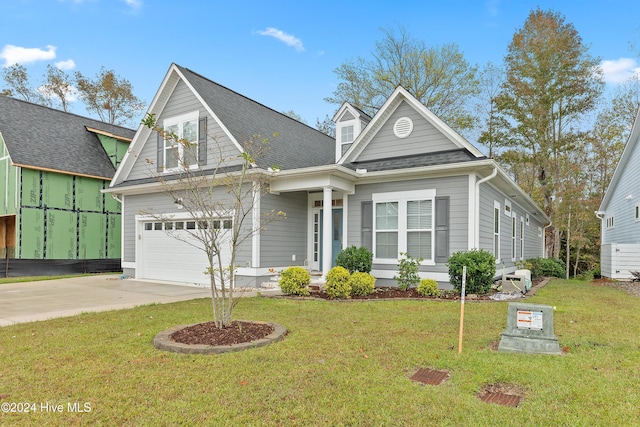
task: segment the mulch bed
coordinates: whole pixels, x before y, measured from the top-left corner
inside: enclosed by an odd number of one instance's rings
[[[233,321],[230,325],[222,329],[216,327],[214,322],[206,322],[190,326],[179,330],[170,335],[171,340],[179,343],[192,345],[196,344],[213,345],[227,345],[236,344],[254,341],[261,339],[272,333],[274,329],[272,325],[259,323]]]

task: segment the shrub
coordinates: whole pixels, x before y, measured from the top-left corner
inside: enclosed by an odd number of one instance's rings
[[[375,278],[370,274],[366,272],[354,272],[351,276],[348,282],[350,286],[351,290],[351,295],[360,296],[365,296],[370,294],[374,292],[375,284]]]
[[[351,288],[349,282],[350,276],[349,272],[345,267],[337,266],[331,269],[327,275],[325,290],[331,298],[348,298],[351,292]]]
[[[424,258],[413,258],[407,253],[401,253],[399,254],[404,257],[399,260],[398,269],[398,274],[393,277],[398,283],[398,288],[404,291],[409,288],[415,287],[419,284],[420,278],[418,273],[420,265]]]
[[[450,282],[457,292],[461,292],[463,267],[467,266],[466,279],[466,293],[484,294],[490,291],[496,272],[495,256],[491,253],[484,250],[474,249],[470,251],[459,251],[452,254],[448,261]]]
[[[536,258],[530,258],[525,261],[525,267],[531,271],[532,278],[545,276],[562,278],[566,277],[566,272],[564,263],[560,260],[549,258],[543,258],[540,257]]]
[[[430,279],[422,279],[419,284],[417,290],[418,293],[423,296],[432,296],[436,297],[440,295],[440,290],[439,290],[437,281]]]
[[[341,266],[347,269],[351,273],[358,272],[371,273],[373,254],[367,248],[363,247],[356,248],[354,245],[344,249],[337,255],[336,262],[337,266]]]
[[[286,268],[281,274],[281,278],[278,282],[283,293],[288,294],[295,295],[308,296],[310,293],[308,288],[311,278],[309,271],[301,266],[296,266]]]

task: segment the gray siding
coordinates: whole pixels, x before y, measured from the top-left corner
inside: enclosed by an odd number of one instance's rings
[[[357,185],[355,194],[348,197],[348,222],[347,245],[361,246],[361,202],[372,200],[372,193],[380,193],[432,189],[436,189],[436,196],[450,196],[449,250],[450,254],[454,252],[468,249],[468,224],[469,220],[468,215],[469,208],[468,185],[469,180],[468,175],[458,176],[375,184]],[[448,269],[445,263],[436,263],[436,266],[423,266],[420,271],[447,273]],[[396,266],[387,264],[375,264],[372,268],[380,270],[396,270]]]
[[[272,268],[294,265],[303,265],[307,255],[307,227],[308,219],[307,210],[308,200],[306,191],[276,195],[268,194],[262,197],[261,210],[264,214],[270,214],[273,208],[274,212],[282,211],[286,212],[286,219],[279,219],[268,224],[261,234],[260,244],[261,252],[260,267]],[[292,255],[296,255],[296,261],[292,261]]]
[[[635,208],[640,202],[640,163],[640,143],[636,143],[629,159],[617,182],[617,184],[610,196],[609,204],[605,208],[605,218],[602,224],[602,244],[615,243],[636,244],[640,243],[640,221],[635,221]],[[606,218],[614,216],[614,227],[606,229]]]
[[[511,246],[512,242],[511,216],[505,215],[505,202],[506,196],[488,183],[480,185],[480,195],[479,249],[483,249],[493,253],[494,223],[493,224],[494,201],[500,203],[500,250],[499,263],[500,269],[503,264],[507,268],[514,267],[519,260],[524,259],[543,256],[542,237],[538,231],[543,228],[540,220],[534,215],[529,212],[529,225],[525,224],[527,211],[517,204],[515,200],[510,200],[512,210],[516,215],[516,262],[512,260]],[[524,256],[521,252],[520,245],[520,220],[523,216],[525,218],[524,233]]]
[[[196,111],[199,111],[199,117],[207,117],[208,130],[207,135],[207,165],[202,169],[209,169],[217,167],[220,159],[227,159],[225,164],[230,165],[237,162],[228,162],[228,158],[237,158],[238,150],[216,122],[213,117],[209,116],[205,108],[181,79],[170,97],[161,115],[157,117],[160,127],[165,119]],[[153,131],[150,136],[145,142],[143,147],[127,179],[131,180],[147,178],[157,175],[157,134]]]
[[[359,156],[356,161],[363,161],[381,159],[451,150],[459,148],[409,105],[403,101],[393,113]],[[402,117],[409,117],[413,122],[413,131],[408,137],[400,139],[394,135],[393,128],[396,121]]]

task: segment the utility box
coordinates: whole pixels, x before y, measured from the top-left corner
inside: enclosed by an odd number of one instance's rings
[[[520,270],[516,270],[514,274],[507,274],[503,275],[502,282],[502,292],[511,293],[515,293],[519,292],[524,294],[530,290],[532,285],[531,276],[530,270],[522,269]]]
[[[546,354],[557,355],[562,354],[559,345],[558,340],[554,333],[553,320],[553,308],[547,305],[529,304],[515,302],[511,302],[508,306],[507,328],[503,331],[498,349],[501,352],[513,352],[535,354]]]

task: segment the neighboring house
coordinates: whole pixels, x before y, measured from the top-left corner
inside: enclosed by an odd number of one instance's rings
[[[220,159],[211,148],[215,143],[230,158],[238,156],[248,138],[257,134],[269,136],[277,132],[264,159],[256,159],[256,170],[272,176],[269,193],[261,197],[255,207],[260,213],[281,210],[287,213],[286,220],[274,222],[244,245],[238,253],[238,276],[242,284],[257,285],[271,277],[270,270],[280,270],[292,265],[303,265],[314,271],[327,274],[340,250],[351,245],[368,247],[374,254],[372,273],[380,285],[392,283],[400,254],[407,252],[417,258],[422,256],[421,276],[435,279],[446,287],[448,280],[447,258],[455,251],[483,248],[497,255],[498,274],[514,272],[517,262],[526,258],[543,256],[543,230],[550,220],[492,159],[487,158],[439,119],[403,88],[398,87],[373,118],[345,103],[335,115],[336,135],[334,139],[174,63],[169,69],[148,111],[165,129],[198,128],[190,140],[197,141],[198,155],[193,157],[193,168],[212,169]],[[123,202],[123,270],[128,276],[188,283],[205,283],[206,258],[198,250],[167,235],[158,215],[170,216],[180,223],[190,219],[163,190],[155,174],[169,180],[168,147],[149,129],[140,127],[107,192],[117,194]],[[272,165],[280,165],[278,173],[269,172]]]
[[[632,271],[640,271],[640,124],[640,109],[622,155],[596,215],[601,219],[601,272],[602,276],[615,279],[633,279]]]
[[[0,229],[0,254],[3,264],[0,275],[18,276],[91,271],[120,271],[121,247],[121,214],[119,202],[100,191],[108,186],[135,133],[132,130],[8,97],[0,96]]]

